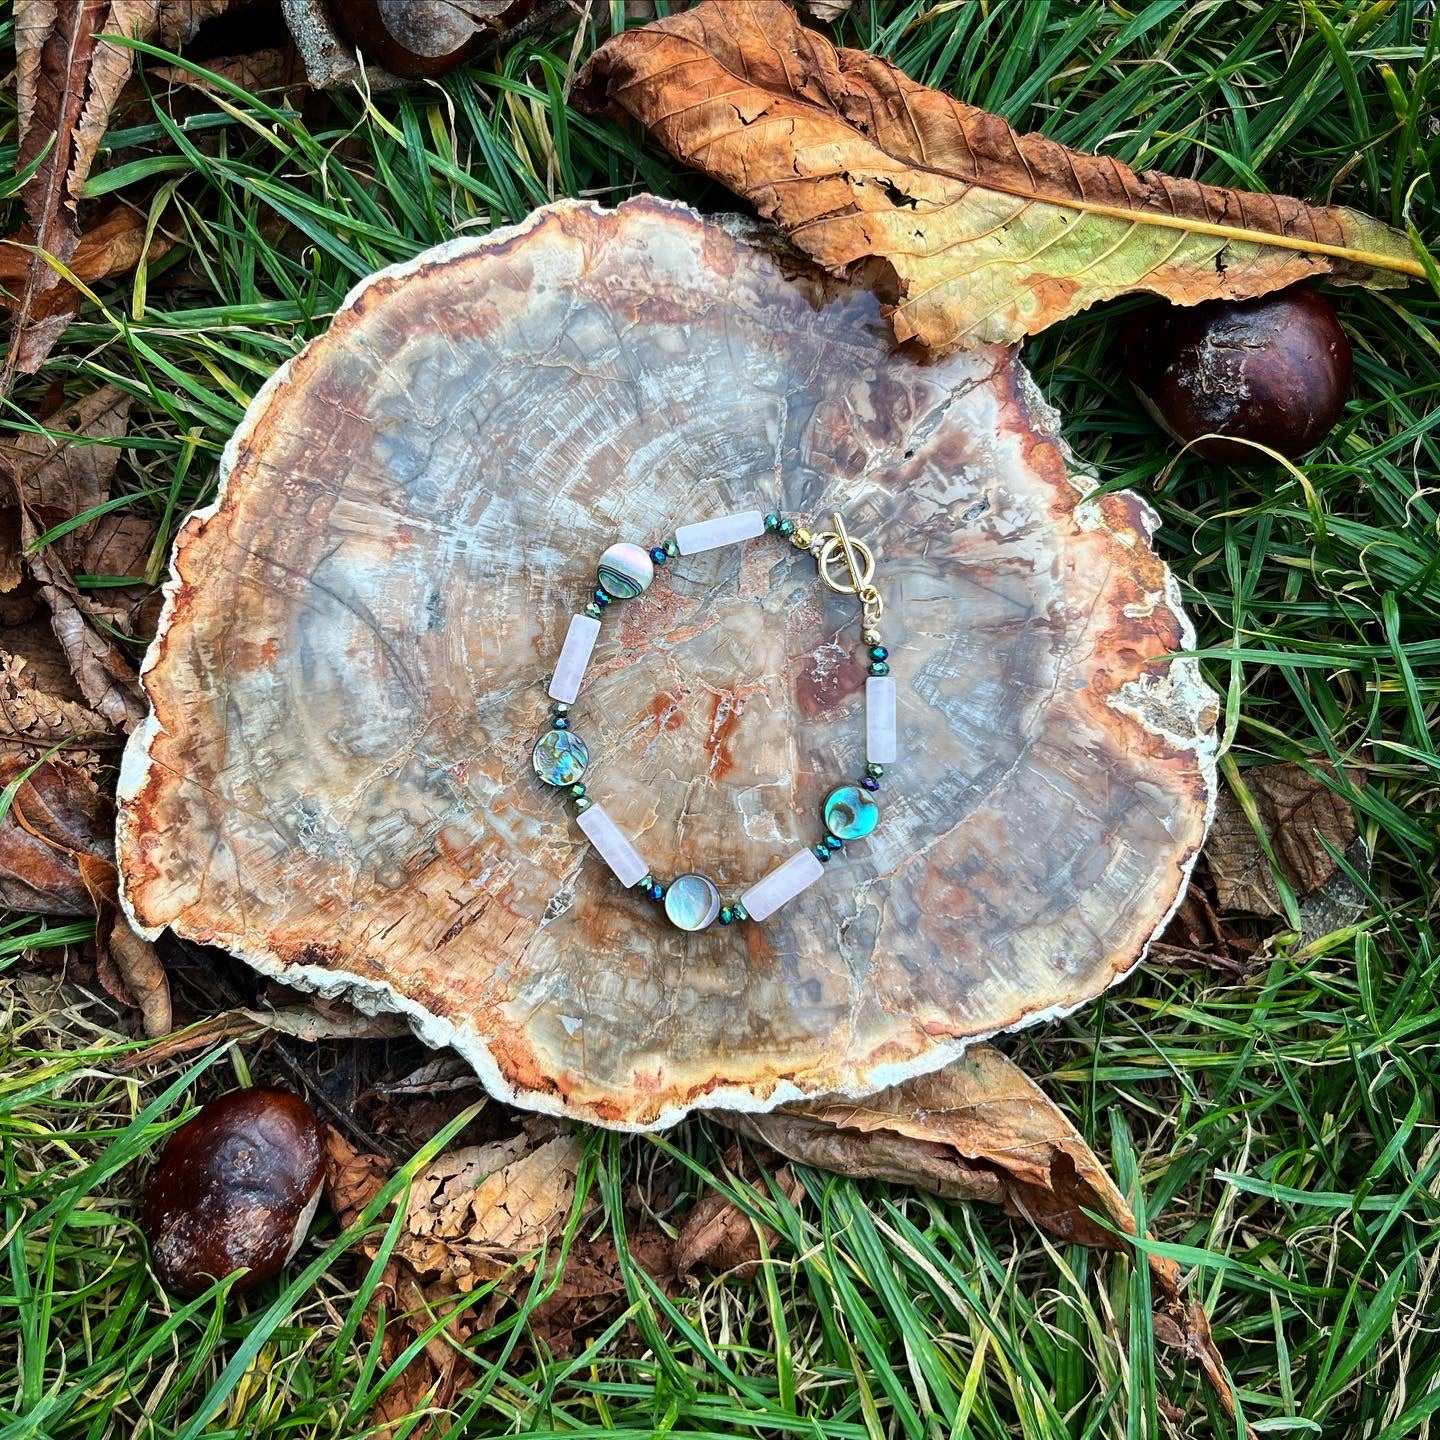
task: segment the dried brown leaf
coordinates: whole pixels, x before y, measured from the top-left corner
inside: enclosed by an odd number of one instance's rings
[[[814,19],[823,23],[833,23],[844,17],[852,7],[854,0],[802,0],[805,11]]]
[[[685,1278],[702,1265],[713,1270],[735,1272],[741,1277],[751,1274],[762,1258],[762,1235],[765,1251],[773,1253],[780,1237],[772,1229],[756,1221],[722,1191],[709,1191],[691,1210],[674,1243],[673,1268],[677,1276]],[[794,1202],[798,1202],[803,1190],[790,1165],[780,1165],[768,1183],[776,1186]],[[759,1195],[769,1195],[768,1185],[757,1181],[741,1181]]]
[[[606,1234],[591,1239],[579,1235],[572,1243],[564,1269],[550,1295],[532,1312],[529,1328],[537,1343],[556,1356],[567,1357],[577,1353],[590,1335],[611,1321],[628,1302],[624,1267],[619,1260],[613,1238]],[[661,1293],[671,1297],[680,1292],[672,1265],[673,1241],[656,1227],[627,1228],[626,1245],[629,1260],[643,1270]]]
[[[116,206],[82,233],[67,268],[77,280],[89,285],[133,271],[143,258],[153,263],[171,248],[171,239],[157,232],[146,245],[146,218],[127,206]],[[23,297],[19,292],[29,265],[35,236],[28,225],[0,246],[0,286],[15,289],[17,294],[2,301],[14,307]],[[31,299],[30,321],[74,313],[82,297],[68,281],[57,275],[56,282],[43,293]]]
[[[206,59],[204,69],[253,95],[275,90],[291,88],[305,83],[305,72],[298,50],[292,45],[272,47],[243,54]],[[149,73],[155,82],[187,86],[207,93],[214,92],[225,93],[211,78],[184,67],[159,66]]]
[[[81,771],[60,761],[47,761],[35,767],[15,792],[8,812],[0,822],[0,907],[57,916],[84,916],[95,912],[82,861],[108,865],[113,873],[114,805]],[[30,767],[24,758],[0,755],[0,788],[9,787]]]
[[[388,1015],[368,1016],[347,1007],[344,1017],[321,1017],[309,1003],[280,1009],[237,1008],[212,1015],[152,1045],[119,1058],[116,1063],[120,1069],[130,1070],[164,1063],[178,1056],[207,1048],[223,1040],[269,1033],[283,1035],[306,1041],[395,1038],[411,1033],[401,1017]]]
[[[607,41],[581,71],[575,97],[584,107],[635,117],[666,150],[742,194],[806,253],[834,272],[868,280],[893,304],[895,334],[937,349],[988,341],[1013,342],[1105,298],[1144,290],[1180,303],[1256,296],[1320,274],[1344,285],[1395,286],[1424,274],[1405,235],[1354,210],[1207,186],[1068,149],[1039,135],[1018,135],[1000,118],[928,89],[879,56],[836,47],[803,25],[783,0],[703,0],[698,6]]]
[[[1284,876],[1297,896],[1303,898],[1327,883],[1338,869],[1323,842],[1343,854],[1358,833],[1352,806],[1316,773],[1286,762],[1244,770],[1243,779]],[[1283,915],[1285,909],[1269,862],[1246,811],[1230,789],[1224,789],[1220,796],[1205,852],[1216,889],[1217,902],[1222,909],[1259,914]]]
[[[478,1281],[498,1278],[557,1235],[569,1212],[582,1151],[578,1137],[566,1134],[533,1147],[528,1135],[459,1150],[440,1157],[413,1182],[400,1252],[424,1281],[469,1291]]]
[[[0,736],[6,754],[29,760],[39,759],[58,744],[95,742],[112,732],[106,720],[84,703],[47,618],[27,622],[0,630]],[[83,770],[93,770],[99,762],[93,750],[67,751],[65,759]]]
[[[16,368],[30,374],[59,334],[54,315],[40,321],[39,332],[31,333],[32,314],[40,297],[55,286],[59,276],[44,258],[44,251],[64,263],[74,255],[79,236],[76,204],[89,162],[78,159],[75,136],[84,112],[99,28],[109,9],[108,0],[17,0],[14,17],[17,54],[17,91],[20,127],[18,168],[41,162],[21,193],[37,249],[28,258],[0,392],[6,391]]]
[[[793,1159],[841,1174],[913,1185],[951,1199],[977,1200],[1000,1205],[1063,1238],[1102,1248],[1121,1248],[1124,1241],[1082,1211],[1098,1212],[1122,1233],[1135,1234],[1135,1221],[1124,1199],[1083,1138],[1029,1078],[1000,1053],[986,1046],[975,1046],[954,1064],[859,1101],[838,1098],[786,1106],[767,1114],[725,1113],[725,1123]]]
[[[373,1335],[375,1308],[383,1304],[391,1316],[384,1342],[387,1362],[398,1357],[407,1341],[427,1328],[438,1314],[449,1314],[448,1333],[463,1341],[473,1316],[455,1299],[484,1278],[498,1278],[510,1270],[519,1280],[528,1257],[560,1232],[570,1211],[583,1146],[578,1136],[566,1133],[536,1145],[528,1133],[486,1145],[466,1147],[438,1157],[412,1181],[402,1232],[366,1315],[365,1329]],[[425,1345],[383,1395],[370,1419],[387,1428],[426,1401],[443,1408],[468,1374],[452,1346],[437,1340]],[[383,1158],[358,1151],[333,1128],[326,1127],[327,1194],[342,1225],[351,1225],[383,1187],[392,1167]],[[364,1247],[372,1257],[378,1252],[374,1241]]]
[[[12,490],[20,504],[20,536],[30,570],[51,613],[54,632],[76,682],[87,703],[111,725],[127,732],[145,716],[146,707],[133,666],[115,644],[93,625],[69,570],[57,548],[33,549],[41,533],[23,497],[23,488],[8,465],[0,460],[0,468],[10,474]]]
[[[0,441],[0,458],[8,462],[17,477],[24,502],[47,526],[77,516],[109,498],[122,450],[114,443],[126,434],[131,401],[129,394],[109,384],[60,409],[45,420],[46,433],[15,433]],[[0,493],[0,508],[9,508],[16,503],[12,496]]]
[[[77,205],[114,105],[134,67],[134,51],[115,42],[98,40],[103,33],[123,34],[174,47],[190,38],[203,20],[224,11],[230,0],[17,0],[14,9],[21,168],[43,155],[39,168],[21,192],[34,241],[17,305],[11,344],[0,381],[0,392],[7,390],[15,372],[34,373],[68,324],[70,309],[45,313],[43,298],[60,280],[45,256],[67,263],[75,256],[79,242]]]
[[[99,965],[112,965],[124,991],[122,999],[139,1008],[145,1035],[152,1038],[167,1035],[172,1028],[173,1018],[168,978],[153,944],[135,931],[117,905],[112,905],[101,917],[97,930]]]

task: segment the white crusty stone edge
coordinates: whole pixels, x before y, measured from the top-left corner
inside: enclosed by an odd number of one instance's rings
[[[286,964],[270,949],[256,944],[232,952],[260,973],[328,999],[341,999],[368,1015],[391,1013],[404,1016],[419,1039],[433,1048],[454,1048],[475,1070],[488,1092],[503,1102],[536,1111],[596,1122],[548,1094],[511,1086],[498,1067],[484,1038],[468,1025],[459,1025],[432,1014],[385,983],[334,969]],[[937,1042],[920,1057],[870,1068],[862,1085],[824,1093],[857,1099],[953,1063],[972,1045],[1077,1012],[1129,977],[1182,903],[1201,845],[1182,869],[1174,900],[1134,959],[1097,992],[1074,1005],[1038,1010],[997,1031]],[[221,455],[215,501],[188,516],[176,538],[155,637],[140,669],[142,685],[172,620],[179,583],[173,557],[188,532],[218,513],[238,452],[271,399],[287,382],[296,359],[324,336],[326,330],[279,367],[257,393]],[[510,241],[538,226],[552,211],[567,209],[604,213],[606,208],[589,201],[564,200],[537,210],[517,224],[477,237],[459,237],[365,278],[353,287],[335,313],[350,309],[374,283],[406,277],[425,267]],[[698,1105],[666,1105],[651,1122],[608,1126],[633,1133],[672,1127],[693,1110],[731,1110],[763,1114],[784,1104],[819,1099],[820,1093],[780,1080],[769,1094],[760,1097],[743,1087],[717,1087]],[[118,787],[117,856],[131,843],[127,804],[142,790],[151,764],[150,748],[160,728],[152,710],[131,735],[123,754]],[[1060,444],[1077,491],[1087,496],[1097,483],[1079,464],[1060,436],[1059,419],[1017,357],[1015,367],[1024,404],[1037,428]],[[1218,701],[1193,659],[1171,661],[1170,689],[1173,708],[1194,716]],[[1196,737],[1163,731],[1169,740],[1193,751],[1208,792],[1205,833],[1213,820],[1217,793],[1217,735],[1213,729]],[[1184,649],[1194,649],[1195,630],[1182,606],[1178,583],[1166,565],[1164,603],[1178,619]],[[167,926],[139,924],[129,896],[123,862],[119,868],[119,899],[136,932],[153,941]],[[761,232],[752,217],[708,217],[741,238]],[[706,223],[691,206],[646,196],[642,201]],[[1150,533],[1158,524],[1157,512],[1141,499]],[[1112,701],[1153,731],[1155,727],[1128,704]]]

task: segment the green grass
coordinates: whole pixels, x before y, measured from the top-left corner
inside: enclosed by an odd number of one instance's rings
[[[1300,949],[1281,930],[1248,980],[1157,966],[1069,1020],[1026,1035],[1008,1048],[1075,1118],[1207,1306],[1248,1417],[1260,1433],[1392,1440],[1440,1431],[1440,1155],[1435,920],[1440,669],[1440,299],[1418,286],[1385,296],[1339,292],[1358,367],[1345,419],[1299,477],[1277,467],[1235,472],[1177,455],[1138,412],[1112,361],[1120,305],[1079,317],[1026,346],[1041,387],[1067,414],[1067,438],[1107,483],[1143,489],[1164,516],[1158,542],[1183,582],[1211,680],[1222,694],[1230,773],[1276,758],[1335,765],[1373,855],[1367,912],[1355,926]],[[996,1214],[805,1171],[803,1198],[751,1200],[779,1235],[757,1280],[716,1279],[669,1299],[634,1261],[627,1236],[672,1227],[708,1186],[727,1186],[724,1132],[696,1120],[659,1139],[589,1134],[581,1198],[557,1255],[613,1233],[627,1297],[575,1357],[551,1357],[531,1343],[530,1318],[560,1275],[524,1278],[469,1344],[480,1381],[455,1403],[467,1434],[904,1437],[1126,1437],[1226,1431],[1194,1365],[1153,1346],[1145,1266],[1047,1241]],[[454,233],[507,223],[562,193],[614,200],[644,188],[721,209],[727,197],[566,105],[570,35],[535,43],[408,95],[291,110],[237,93],[172,109],[166,98],[107,138],[89,192],[140,206],[180,244],[146,273],[102,289],[40,374],[17,388],[7,420],[28,425],[48,387],[120,383],[136,397],[122,483],[167,534],[211,491],[219,450],[253,392],[328,316],[356,279]],[[285,1280],[249,1298],[216,1292],[180,1307],[155,1286],[135,1226],[141,1163],[188,1106],[271,1066],[269,1052],[242,1043],[148,1070],[121,1069],[122,1039],[104,1005],[38,981],[23,951],[39,921],[12,916],[0,933],[9,1009],[1,1092],[0,1437],[356,1436],[387,1372],[357,1323],[372,1268],[331,1220],[318,1230]],[[1164,0],[1129,7],[1067,0],[859,3],[841,32],[927,81],[1067,142],[1212,181],[1344,200],[1435,239],[1440,35],[1421,4]],[[0,110],[0,168],[14,168],[13,113]]]

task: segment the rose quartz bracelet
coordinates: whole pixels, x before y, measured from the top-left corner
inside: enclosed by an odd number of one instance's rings
[[[670,921],[684,931],[699,931],[715,923],[766,919],[820,878],[828,861],[849,842],[867,837],[878,824],[879,810],[874,797],[885,769],[896,757],[896,688],[879,628],[884,603],[874,583],[875,557],[869,545],[849,535],[839,514],[833,516],[834,530],[817,533],[775,512],[746,511],[680,527],[672,538],[649,549],[626,541],[611,545],[600,558],[595,593],[583,613],[573,616],[547,692],[553,702],[550,726],[535,745],[531,761],[538,777],[548,785],[569,790],[579,827],[622,885],[639,890],[663,907]],[[824,835],[813,847],[795,852],[732,902],[724,902],[713,879],[697,871],[679,875],[667,885],[659,881],[610,815],[590,797],[583,779],[589,760],[588,747],[571,726],[570,708],[577,697],[608,606],[640,596],[669,560],[748,540],[769,533],[814,556],[821,582],[836,593],[856,596],[869,671],[866,689],[866,767],[860,781],[831,790],[823,806]]]

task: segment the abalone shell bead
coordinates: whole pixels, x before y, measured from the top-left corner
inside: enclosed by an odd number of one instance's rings
[[[541,736],[532,753],[532,765],[538,777],[546,783],[558,787],[571,786],[580,780],[588,763],[588,749],[579,736],[567,729],[551,729]]]
[[[577,817],[577,823],[621,884],[626,887],[633,885],[648,873],[649,868],[600,803],[593,803]]]
[[[720,913],[721,903],[718,889],[708,877],[697,873],[686,873],[675,878],[667,889],[664,902],[666,914],[672,923],[682,930],[694,932],[706,928],[713,923]]]
[[[599,620],[588,615],[573,615],[548,691],[552,699],[569,704],[577,698],[580,686],[601,628]]]
[[[794,854],[744,893],[736,910],[737,916],[743,909],[744,915],[740,917],[762,922],[824,875],[824,866],[808,848]]]
[[[879,814],[877,804],[858,786],[842,786],[831,792],[824,805],[824,819],[829,832],[846,841],[861,839],[870,834],[878,824]]]
[[[641,546],[627,542],[612,544],[602,555],[596,572],[600,588],[606,597],[623,600],[636,598],[648,588],[654,577],[654,563],[649,552]]]

